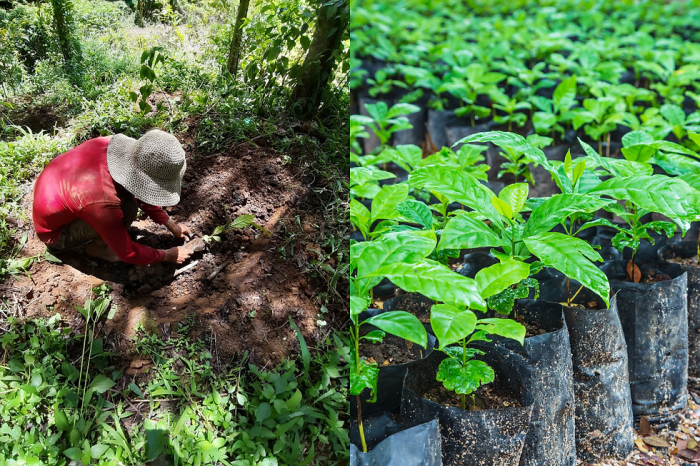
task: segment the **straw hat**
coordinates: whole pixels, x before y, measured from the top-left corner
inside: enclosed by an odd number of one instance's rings
[[[112,137],[107,148],[107,160],[108,168],[112,178],[140,200],[148,204],[159,206],[169,206],[177,204],[180,199],[182,177],[186,168],[185,153],[179,142],[174,136],[159,130],[151,130],[137,140],[121,134]]]

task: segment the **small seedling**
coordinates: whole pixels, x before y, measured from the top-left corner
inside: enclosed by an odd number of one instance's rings
[[[260,225],[254,222],[255,217],[250,214],[244,214],[225,225],[217,226],[211,235],[205,235],[201,238],[207,243],[211,243],[212,241],[219,242],[221,241],[221,234],[234,229],[242,229],[251,226],[261,230],[267,237],[271,236],[270,232]]]

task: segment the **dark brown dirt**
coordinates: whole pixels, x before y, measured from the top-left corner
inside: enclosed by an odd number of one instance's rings
[[[541,335],[548,333],[546,329],[542,328],[538,325],[533,324],[529,322],[525,321],[524,316],[518,315],[513,319],[525,326],[526,330],[526,334],[525,338]]]
[[[200,261],[190,271],[174,277],[176,265],[168,263],[139,266],[106,263],[77,253],[64,253],[58,256],[64,264],[36,263],[31,270],[31,277],[17,276],[0,285],[0,295],[15,304],[15,314],[22,318],[50,317],[58,312],[77,332],[82,330],[83,320],[75,307],[84,303],[91,288],[105,282],[111,285],[118,310],[114,320],[107,323],[104,330],[115,339],[115,350],[129,354],[138,325],[152,331],[163,329],[191,314],[197,318],[193,336],[205,336],[212,342],[213,354],[224,364],[238,352],[249,350],[251,362],[261,365],[274,364],[290,353],[298,351],[299,343],[289,324],[290,318],[297,324],[310,346],[325,335],[317,321],[328,318],[319,295],[326,286],[308,275],[309,263],[318,258],[320,231],[324,226],[323,211],[317,197],[309,187],[312,181],[292,165],[284,164],[281,155],[272,150],[246,143],[230,148],[227,152],[206,156],[194,155],[194,137],[179,135],[187,154],[187,168],[180,205],[165,209],[175,221],[188,225],[196,235],[211,234],[214,228],[241,214],[254,214],[256,222],[272,233],[270,239],[254,228],[228,232],[204,251],[195,253],[189,262]],[[166,248],[183,243],[161,226],[149,220],[138,220],[130,230],[133,239],[148,246]],[[42,254],[45,246],[32,234],[21,256]],[[231,262],[211,281],[206,278],[225,261]]]
[[[378,363],[380,366],[405,364],[422,359],[424,354],[423,348],[408,341],[392,335],[387,335],[381,344],[374,344],[364,339],[360,345],[360,355],[370,361]]]
[[[686,258],[674,257],[670,259],[669,258],[669,262],[672,262],[680,264],[689,267],[693,267],[695,268],[700,267],[700,263],[698,263],[698,256],[694,256],[690,258]]]
[[[467,410],[477,411],[489,409],[501,409],[513,407],[520,407],[521,403],[516,399],[499,391],[492,382],[481,386],[471,395],[465,396],[465,406]],[[451,391],[446,390],[441,383],[422,395],[425,398],[435,402],[446,406],[461,407],[461,395]]]

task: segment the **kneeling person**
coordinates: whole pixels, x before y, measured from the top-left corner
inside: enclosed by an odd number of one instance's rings
[[[139,206],[155,223],[164,225],[178,238],[191,234],[189,227],[172,222],[160,206],[176,205],[180,199],[182,178],[186,169],[185,154],[178,140],[170,134],[153,129],[137,140],[121,134],[92,139],[57,157],[48,164],[39,176],[34,186],[33,221],[37,236],[54,251],[74,250],[84,246],[86,254],[113,262],[120,261],[137,265],[144,265],[164,261],[183,263],[192,253],[187,247],[175,247],[165,250],[151,248],[132,241],[127,229],[136,218]]]

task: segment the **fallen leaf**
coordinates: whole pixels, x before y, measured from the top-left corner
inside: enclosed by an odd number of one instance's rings
[[[643,416],[640,419],[638,432],[640,436],[644,436],[651,435],[652,433],[652,429],[647,417]]]
[[[635,444],[637,447],[639,449],[643,451],[647,451],[647,448],[645,444],[644,445],[644,441],[642,438],[639,438],[635,439]]]
[[[382,365],[382,366],[386,366],[389,365],[389,361],[387,360],[385,360],[383,364]]]
[[[641,271],[637,265],[630,260],[627,265],[626,271],[627,270],[628,277],[633,280],[634,283],[639,283],[641,280]],[[633,273],[632,268],[634,268],[634,272]]]
[[[688,448],[689,439],[688,438],[682,439],[684,438],[680,438],[677,440],[676,447],[679,452]]]
[[[698,444],[698,442],[694,439],[692,437],[689,441],[687,449],[693,449],[697,448]]]
[[[695,456],[696,452],[693,450],[688,449],[684,449],[684,450],[679,451],[678,456],[685,459],[690,460]]]
[[[698,462],[700,459],[700,448],[695,454],[693,457],[691,461]]]
[[[648,445],[660,448],[669,448],[670,446],[668,442],[664,439],[660,437],[656,436],[647,436],[649,437],[644,437],[643,441]]]

